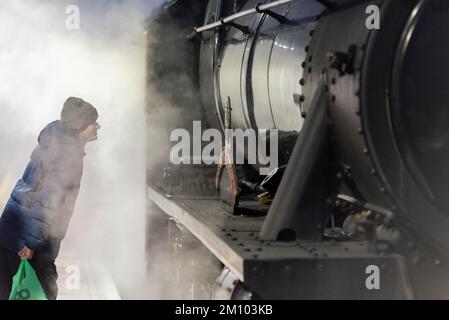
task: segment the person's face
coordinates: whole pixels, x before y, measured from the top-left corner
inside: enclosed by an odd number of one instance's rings
[[[81,139],[87,143],[88,142],[92,141],[97,140],[98,136],[97,135],[97,129],[98,131],[101,127],[99,123],[97,122],[94,123],[90,125],[83,131],[80,134]]]

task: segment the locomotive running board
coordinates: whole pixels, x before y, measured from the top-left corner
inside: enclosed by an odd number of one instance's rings
[[[233,216],[226,212],[218,200],[173,200],[166,198],[161,190],[157,187],[148,186],[147,191],[148,200],[156,205],[169,216],[173,218],[183,225],[200,241],[249,288],[265,299],[412,299],[413,295],[405,264],[401,255],[388,255],[382,256],[369,252],[366,242],[338,242],[334,241],[322,242],[302,242],[297,241],[286,243],[271,241],[263,241],[257,237],[265,217]]]

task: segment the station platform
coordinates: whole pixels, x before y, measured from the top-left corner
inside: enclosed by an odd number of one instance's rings
[[[94,264],[91,260],[69,252],[63,252],[58,258],[56,263],[58,274],[58,284],[59,290],[57,300],[121,300],[118,289],[111,275],[106,268],[97,263]]]

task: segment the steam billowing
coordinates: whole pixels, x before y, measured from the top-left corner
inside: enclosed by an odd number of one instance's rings
[[[95,261],[106,262],[126,299],[141,296],[144,271],[145,156],[144,129],[145,46],[144,21],[162,1],[80,1],[4,0],[0,6],[0,144],[1,151],[0,170],[0,206],[2,210],[16,181],[20,178],[36,143],[39,132],[48,123],[59,118],[63,102],[70,96],[79,96],[97,107],[102,128],[99,132],[99,141],[87,145],[82,185],[73,219],[61,251],[61,256],[70,249],[82,258],[95,257]],[[66,7],[73,4],[80,7],[80,30],[67,30],[66,25]]]

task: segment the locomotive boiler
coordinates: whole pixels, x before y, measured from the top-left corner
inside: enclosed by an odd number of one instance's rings
[[[442,0],[385,0],[369,1],[285,0],[271,1],[249,0],[180,0],[169,2],[148,24],[148,86],[186,117],[177,125],[190,131],[194,120],[216,129],[278,130],[279,166],[266,177],[258,173],[259,164],[175,165],[164,161],[148,169],[148,200],[152,213],[148,225],[149,243],[156,227],[167,231],[167,247],[173,260],[181,264],[190,256],[186,252],[189,243],[202,248],[203,254],[195,257],[196,266],[179,268],[180,276],[195,282],[199,277],[188,277],[196,272],[205,256],[217,262],[209,267],[217,272],[200,287],[214,298],[238,299],[396,299],[449,297],[449,161],[449,2]],[[148,96],[148,120],[159,109]],[[221,153],[232,157],[234,153],[222,148]]]

